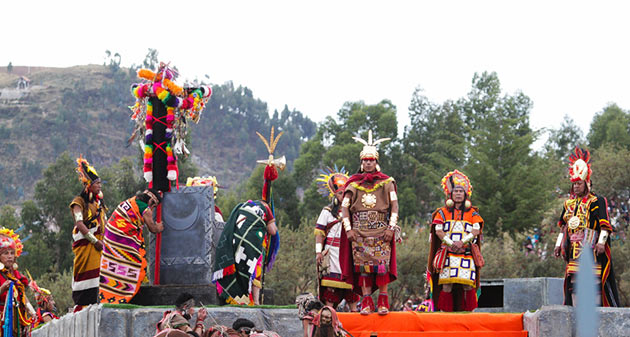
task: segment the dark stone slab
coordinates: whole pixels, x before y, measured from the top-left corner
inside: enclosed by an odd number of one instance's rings
[[[159,285],[205,285],[210,284],[216,243],[225,224],[216,222],[214,216],[214,202],[212,186],[185,187],[165,193],[162,208],[162,219],[164,226],[164,230],[161,234],[160,277]],[[155,284],[154,275],[156,235],[148,234],[147,257],[149,268],[149,277],[151,284]]]
[[[536,310],[545,305],[563,304],[563,279],[559,278],[542,278],[522,278],[504,279],[503,298],[504,303],[503,307],[505,312],[524,312],[530,310]]]
[[[142,286],[136,296],[129,303],[146,306],[165,305],[174,306],[176,300],[180,294],[185,292],[191,294],[196,298],[197,302],[201,301],[205,305],[220,305],[219,304],[216,294],[216,289],[214,285],[211,284],[207,285],[168,285],[146,286]]]

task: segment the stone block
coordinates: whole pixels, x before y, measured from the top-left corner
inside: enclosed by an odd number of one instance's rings
[[[212,284],[207,284],[203,285],[146,285],[141,287],[138,293],[129,303],[146,306],[164,305],[173,306],[175,303],[179,295],[186,292],[194,296],[198,303],[200,300],[204,305],[219,304],[216,294],[216,287]]]
[[[598,332],[598,336],[604,337],[619,336],[626,336],[630,335],[630,308],[598,308],[599,317],[600,319]]]
[[[99,337],[98,332],[100,316],[102,305],[92,305],[87,308],[88,316],[87,327],[88,333],[87,337]]]
[[[297,309],[262,309],[261,312],[265,323],[264,330],[271,330],[276,332],[282,336],[300,336],[303,332],[302,322],[298,319],[298,313]]]
[[[562,304],[563,296],[562,279],[558,278],[514,278],[512,279],[504,279],[503,290],[503,307],[505,312],[524,312],[530,310],[536,310],[545,305]]]
[[[73,334],[68,335],[74,337],[90,337],[88,329],[88,323],[90,306],[73,315]]]
[[[127,336],[131,337],[131,327],[130,318],[132,310],[124,309],[117,309],[102,307],[100,311],[100,315],[98,329],[98,337],[115,336],[125,337]]]
[[[149,308],[145,309],[138,309],[134,310],[131,314],[131,336],[138,337],[151,337],[155,335],[157,321],[158,322],[161,320],[166,309]]]
[[[550,306],[545,306],[533,313],[525,313],[524,318],[524,327],[528,332],[530,337],[570,337],[575,336],[575,315],[572,307],[560,305],[552,305]]]

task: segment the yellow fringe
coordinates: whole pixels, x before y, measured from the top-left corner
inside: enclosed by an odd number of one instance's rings
[[[371,188],[366,188],[354,182],[351,183],[351,187],[352,186],[359,190],[363,191],[367,193],[370,193],[375,191],[381,187],[394,180],[391,176],[389,178],[380,182],[376,184]]]

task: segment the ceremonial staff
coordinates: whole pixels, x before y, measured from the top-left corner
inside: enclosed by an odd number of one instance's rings
[[[274,158],[274,151],[283,132],[278,133],[278,135],[274,137],[274,127],[272,126],[269,139],[268,141],[263,135],[256,131],[256,133],[265,145],[268,151],[268,158],[265,160],[257,160],[257,163],[265,165],[263,176],[264,182],[262,192],[262,200],[270,206],[272,213],[275,219],[275,214],[271,184],[275,180],[278,178],[278,174],[277,169],[283,170],[286,166],[286,160],[285,156],[278,158]],[[262,304],[264,300],[264,281],[265,271],[270,270],[275,260],[275,257],[279,248],[279,232],[270,238],[268,259],[262,272],[260,302]]]

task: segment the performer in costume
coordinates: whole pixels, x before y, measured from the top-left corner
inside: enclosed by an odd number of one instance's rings
[[[564,289],[564,305],[575,305],[575,282],[579,266],[579,257],[583,249],[592,249],[595,260],[595,274],[599,282],[599,305],[616,307],[620,305],[617,287],[611,258],[610,241],[610,235],[613,229],[609,222],[608,209],[606,199],[591,192],[591,175],[590,154],[588,150],[576,147],[575,151],[570,157],[569,173],[572,184],[571,193],[572,197],[564,202],[564,207],[558,225],[561,229],[554,252],[557,257],[562,255],[566,262]]]
[[[75,312],[81,310],[84,306],[98,302],[98,293],[101,252],[104,246],[102,241],[106,216],[106,208],[102,199],[101,181],[95,169],[84,158],[80,157],[76,160],[78,165],[76,169],[83,186],[82,192],[71,201],[70,207],[75,224],[72,234],[73,238],[72,250],[75,256],[73,268],[72,297],[75,304]]]
[[[101,303],[128,303],[139,290],[141,284],[145,278],[147,266],[145,245],[143,235],[143,228],[145,223],[151,233],[161,233],[164,228],[162,223],[154,223],[153,218],[154,211],[161,202],[162,198],[156,189],[148,189],[120,203],[112,214],[105,227],[104,244],[100,266],[100,278],[99,299]]]
[[[56,310],[56,304],[52,296],[51,292],[47,289],[39,287],[28,271],[27,270],[27,274],[30,280],[29,287],[35,295],[35,299],[37,302],[38,307],[36,313],[36,319],[32,326],[36,328],[49,322],[55,319],[59,319],[59,317],[55,314]]]
[[[257,132],[267,148],[269,155],[268,160],[261,160],[257,162],[265,165],[263,176],[262,200],[250,201],[239,204],[233,209],[221,235],[216,250],[216,258],[213,270],[212,281],[216,286],[220,298],[230,304],[253,305],[261,305],[260,293],[264,285],[264,273],[272,269],[279,247],[279,234],[276,226],[271,185],[272,181],[278,178],[277,168],[284,169],[285,165],[284,157],[274,159],[274,150],[283,132],[280,132],[274,139],[274,128],[272,127],[269,141]]]
[[[314,329],[312,335],[309,337],[343,337],[347,335],[343,329],[336,312],[333,307],[325,306],[318,313],[313,320]]]
[[[359,297],[353,290],[353,269],[350,243],[347,238],[341,224],[341,211],[340,206],[343,196],[348,176],[344,168],[340,170],[336,168],[326,168],[317,180],[319,187],[319,192],[331,200],[331,204],[323,208],[317,220],[315,231],[315,246],[318,269],[319,299],[329,306],[336,307],[344,298],[350,306],[352,311],[357,311],[357,304]]]
[[[479,214],[478,208],[471,205],[472,186],[467,176],[455,169],[443,177],[441,184],[447,199],[444,207],[439,208],[432,214],[431,235],[431,241],[428,264],[428,269],[432,286],[432,298],[438,310],[449,312],[456,311],[471,311],[477,307],[477,297],[476,293],[479,286],[479,272],[484,263],[480,253],[481,237],[483,229],[483,220]]]
[[[375,288],[379,288],[379,295],[377,303],[379,315],[389,313],[388,284],[397,278],[396,264],[395,241],[400,238],[400,228],[397,224],[398,218],[398,205],[395,179],[380,172],[378,161],[379,156],[376,145],[390,138],[385,138],[372,142],[372,131],[368,132],[368,141],[355,137],[354,139],[364,144],[363,149],[360,154],[361,166],[359,173],[352,175],[346,184],[342,206],[342,223],[347,236],[352,243],[352,251],[355,276],[354,281],[363,296],[361,303],[361,314],[369,314],[375,310],[371,295]]]
[[[216,256],[212,279],[216,286],[220,298],[230,304],[259,305],[259,293],[262,286],[262,279],[263,271],[270,259],[270,237],[277,234],[275,219],[268,204],[261,200],[250,200],[236,206],[227,221],[220,237],[216,252]]]
[[[18,271],[18,266],[16,262],[17,257],[21,255],[23,247],[18,235],[11,230],[4,227],[0,229],[0,311],[2,314],[0,336],[6,337],[19,336],[28,336],[32,324],[35,320],[36,313],[26,296],[26,288],[29,283],[28,279]]]
[[[207,316],[207,312],[205,308],[200,308],[197,312],[197,316],[196,323],[194,328],[191,327],[189,321],[194,313],[195,300],[192,294],[187,293],[183,293],[178,296],[175,305],[176,307],[174,311],[168,310],[163,313],[163,318],[156,324],[156,333],[155,337],[160,336],[178,336],[177,331],[185,332],[184,336],[194,336],[199,337],[203,335],[205,327],[203,323]]]

